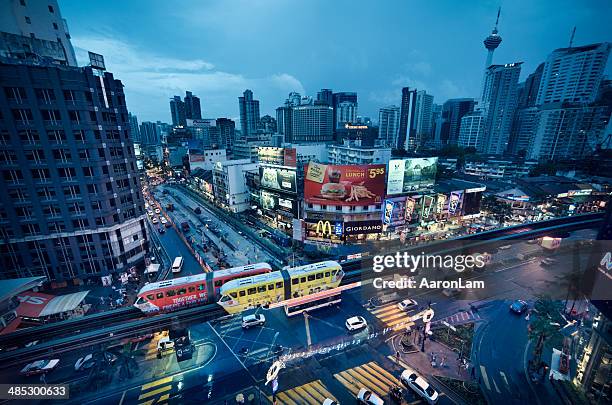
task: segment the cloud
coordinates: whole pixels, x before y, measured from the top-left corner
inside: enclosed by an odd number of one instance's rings
[[[109,35],[73,38],[79,64],[84,65],[89,63],[88,50],[104,55],[107,68],[124,84],[129,110],[137,114],[141,120],[169,120],[169,112],[168,99],[174,95],[184,94],[186,90],[192,91],[201,98],[204,117],[224,117],[237,115],[238,98],[247,87],[256,92],[256,98],[282,100],[290,91],[298,91],[304,94],[304,88],[300,80],[288,73],[275,73],[262,77],[247,77],[241,74],[218,70],[213,63],[199,58],[176,58],[157,54],[144,49],[140,49],[116,37]],[[235,110],[227,111],[227,105],[236,105]]]

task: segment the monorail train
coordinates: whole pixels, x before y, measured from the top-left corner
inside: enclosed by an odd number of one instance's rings
[[[344,275],[341,265],[335,261],[325,261],[297,267],[285,269],[264,274],[236,279],[224,284],[220,292],[221,297],[218,303],[230,314],[238,313],[246,309],[258,306],[264,306],[293,298],[295,298],[338,287]]]
[[[146,313],[171,311],[182,307],[214,302],[218,299],[220,290],[224,284],[238,278],[255,276],[269,273],[273,270],[268,263],[257,263],[243,266],[225,269],[207,273],[171,279],[147,284],[138,293],[134,306]]]

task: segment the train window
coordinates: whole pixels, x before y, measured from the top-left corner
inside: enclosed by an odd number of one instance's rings
[[[250,288],[247,290],[247,294],[250,295],[255,294],[256,292],[256,288]]]
[[[154,296],[155,295],[151,294],[146,296],[149,301],[154,300]]]
[[[316,279],[321,279],[323,277],[323,273],[317,273],[316,275]]]
[[[268,286],[268,290],[273,290],[274,288],[274,284],[269,284]]]
[[[301,277],[300,282],[302,283],[306,282],[306,277]]]
[[[195,287],[191,286],[189,288],[188,286],[188,291],[191,293],[195,291]]]
[[[214,284],[216,288],[217,287],[221,287],[223,283],[222,280],[216,280]]]
[[[230,295],[232,298],[237,298],[237,293],[235,292],[231,292]]]
[[[240,292],[239,290],[239,295],[240,297],[244,297],[246,295],[246,291],[245,290],[241,290]]]
[[[276,288],[279,289],[283,287],[283,283],[281,282],[277,282],[276,284]]]
[[[232,299],[228,296],[227,295],[223,295],[221,299],[220,298],[220,302],[226,302]]]
[[[182,295],[186,294],[186,289],[184,288],[182,288],[177,291],[177,295]]]
[[[258,292],[265,292],[266,290],[266,286],[264,285],[262,286],[258,286],[257,289]]]
[[[308,281],[312,281],[316,278],[315,277],[314,275],[308,275]]]
[[[164,294],[162,293],[157,293],[156,298],[158,299],[162,299],[164,296]]]
[[[167,291],[166,292],[166,296],[169,297],[176,295],[175,291],[173,290],[169,290]]]
[[[198,290],[200,290],[200,291],[205,289],[204,284],[200,284],[199,286],[198,284]]]
[[[299,279],[297,278],[293,279],[292,280],[292,285],[297,285],[299,283]]]
[[[325,272],[325,277],[327,277],[325,278],[330,277],[330,272],[328,271],[329,272]]]

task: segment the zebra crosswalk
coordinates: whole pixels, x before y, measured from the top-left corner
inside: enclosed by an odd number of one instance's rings
[[[384,369],[374,361],[334,374],[334,378],[340,382],[343,386],[356,396],[362,387],[374,392],[381,397],[385,397],[393,386],[399,384],[398,378],[394,376],[389,372]]]
[[[368,311],[388,327],[396,331],[405,329],[410,324],[412,324],[409,313],[399,308],[397,302],[392,302],[376,308],[368,308]]]
[[[325,385],[319,379],[306,384],[286,390],[276,394],[277,404],[288,405],[320,405],[326,399],[331,399],[336,401],[336,398],[330,393]],[[272,402],[272,396],[267,398]]]
[[[172,387],[172,383],[173,377],[165,377],[141,386],[141,391],[138,400],[138,405],[143,405],[164,404],[168,401]]]
[[[468,311],[462,311],[447,317],[435,321],[432,323],[440,323],[444,321],[452,325],[459,325],[476,321],[482,318],[480,316],[477,312],[470,310]]]

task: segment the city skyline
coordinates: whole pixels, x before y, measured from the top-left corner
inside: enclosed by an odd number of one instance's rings
[[[273,114],[292,90],[314,97],[321,88],[357,92],[359,96],[359,115],[376,119],[380,107],[401,103],[401,88],[407,86],[433,94],[435,103],[441,104],[449,98],[477,97],[482,78],[482,66],[486,59],[486,50],[482,42],[494,27],[498,3],[462,6],[451,4],[437,5],[417,5],[399,4],[381,9],[373,8],[368,18],[385,21],[385,31],[360,21],[365,7],[317,3],[299,6],[305,10],[288,15],[289,5],[266,2],[244,7],[231,8],[221,3],[180,3],[180,7],[169,10],[161,3],[156,7],[146,7],[138,2],[107,7],[94,4],[79,8],[68,2],[60,4],[69,23],[79,65],[87,62],[87,49],[104,54],[109,68],[123,79],[129,108],[142,121],[170,121],[167,99],[188,89],[201,97],[206,117],[239,118],[237,99],[248,87],[261,102],[261,114]],[[498,29],[504,40],[495,53],[493,63],[524,62],[520,80],[524,80],[554,49],[568,46],[572,26],[578,26],[574,46],[609,40],[604,21],[612,7],[604,3],[577,6],[569,3],[562,5],[541,3],[527,7],[515,3],[503,4]],[[332,9],[342,9],[345,20],[330,19],[324,34],[311,28],[337,14]],[[249,20],[259,35],[255,38],[240,34]],[[427,21],[427,33],[420,26],[406,23],[407,14],[414,15],[415,21]],[[130,18],[139,17],[142,24],[117,24],[117,19]],[[312,40],[312,49],[294,45]],[[96,28],[91,29],[91,13],[97,16]],[[282,31],[294,34],[281,37],[276,34]],[[266,63],[243,63],[247,59]],[[408,40],[390,40],[390,36]],[[461,60],[456,65],[447,62]],[[287,30],[293,25],[300,29]],[[328,35],[335,41],[326,41]]]

